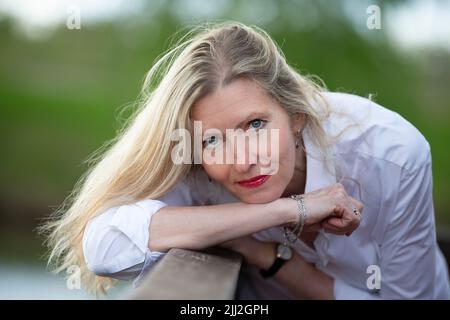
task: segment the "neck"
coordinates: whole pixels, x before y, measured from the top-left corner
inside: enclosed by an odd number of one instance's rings
[[[282,195],[282,197],[287,197],[291,195],[298,194],[304,194],[305,190],[306,182],[306,168],[307,164],[306,157],[304,150],[304,148],[298,148],[296,154],[296,161],[292,178]]]

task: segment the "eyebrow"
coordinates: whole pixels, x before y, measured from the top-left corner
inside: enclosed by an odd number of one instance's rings
[[[266,113],[261,111],[252,111],[252,112],[248,114],[249,115],[245,117],[245,119],[238,123],[236,127],[234,127],[234,131],[235,130],[251,120],[258,118],[262,118],[266,116]],[[206,130],[213,129],[218,129],[216,128],[205,128],[207,129],[203,130],[203,134]]]
[[[236,129],[240,127],[245,123],[249,122],[251,120],[258,118],[262,118],[264,113],[265,112],[257,111],[253,111],[245,118],[246,119],[242,121],[234,128]]]
[[[235,130],[251,120],[258,118],[263,118],[265,113],[261,111],[253,111],[242,121],[238,123],[236,127],[233,129]],[[203,131],[202,135],[204,136],[204,133],[206,130],[213,129],[215,128],[208,128],[204,130]],[[222,133],[224,136],[227,134],[222,132]],[[205,137],[209,137],[212,135],[209,135]],[[215,129],[217,129],[216,127]]]

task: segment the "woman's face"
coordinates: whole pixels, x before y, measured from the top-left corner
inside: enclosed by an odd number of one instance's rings
[[[202,165],[209,177],[220,183],[232,194],[243,202],[250,203],[264,203],[279,199],[292,180],[297,154],[300,149],[295,149],[295,138],[294,133],[301,127],[304,116],[291,118],[283,108],[253,81],[246,79],[240,79],[200,99],[194,104],[191,114],[192,121],[201,121],[202,131],[203,153],[217,154],[216,148],[223,148],[224,155],[228,153],[232,154],[232,161],[224,160],[220,163],[211,163],[202,158]],[[253,136],[257,136],[261,140],[251,147],[251,139],[247,139],[244,145],[239,145],[235,139],[235,147],[226,146],[233,137],[227,134],[226,129],[241,130]],[[261,142],[264,129],[267,134],[267,147]],[[218,129],[223,136],[211,134],[211,128]],[[245,156],[238,161],[238,152]]]

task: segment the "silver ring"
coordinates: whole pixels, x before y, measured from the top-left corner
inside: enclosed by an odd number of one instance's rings
[[[356,215],[360,215],[360,213],[358,209],[357,208],[353,208],[353,213]]]

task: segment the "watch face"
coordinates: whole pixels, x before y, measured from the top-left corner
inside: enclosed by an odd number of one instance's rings
[[[279,244],[277,248],[277,256],[284,260],[290,260],[292,257],[292,250],[290,247],[286,246],[283,244]]]

